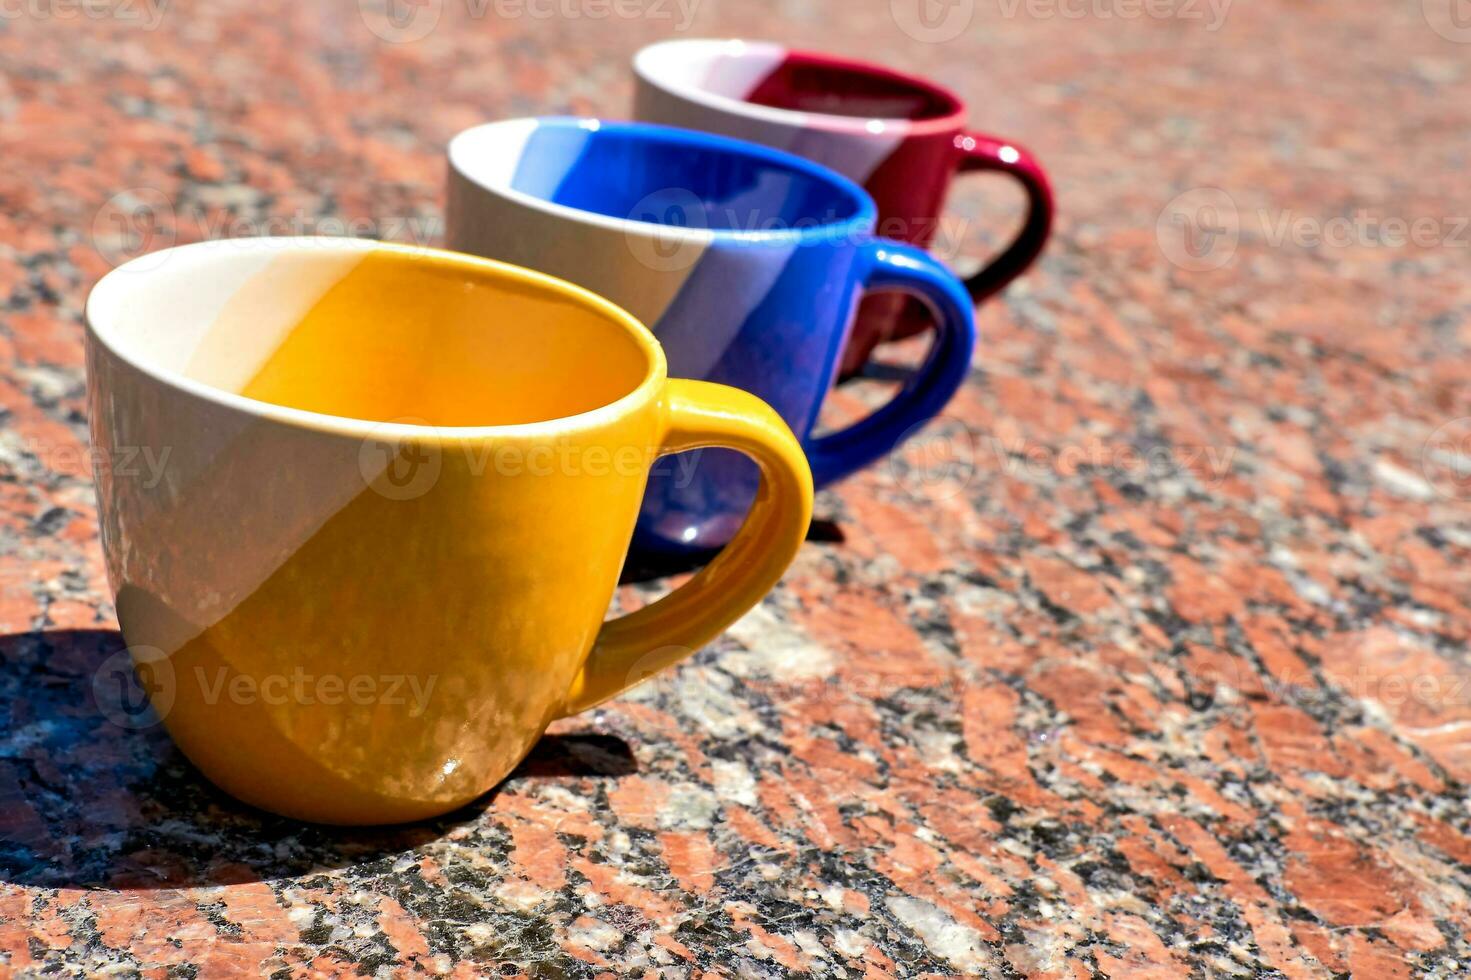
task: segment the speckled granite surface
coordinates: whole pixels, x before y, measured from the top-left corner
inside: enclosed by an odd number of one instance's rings
[[[0,953],[7,970],[36,973],[597,975],[1466,976],[1471,893],[1470,470],[1471,216],[1471,39],[1442,0],[1363,4],[1245,2],[1160,5],[1011,3],[935,4],[924,22],[905,1],[624,2],[604,21],[597,2],[506,5],[429,0],[390,22],[352,3],[33,2],[0,13],[0,719]],[[1062,218],[1046,261],[981,318],[987,337],[970,387],[904,463],[866,474],[819,501],[824,530],[762,609],[684,668],[594,714],[563,725],[484,806],[428,826],[350,833],[294,826],[247,811],[201,782],[159,729],[118,728],[94,674],[120,646],[101,568],[85,443],[79,314],[87,287],[115,261],[143,248],[226,234],[348,232],[433,242],[438,233],[442,143],[460,126],[519,113],[623,113],[628,54],[683,24],[694,34],[774,36],[927,70],[971,98],[977,124],[1027,143],[1051,166]],[[957,195],[969,253],[998,240],[1019,203],[1009,187],[977,180]],[[881,396],[875,382],[844,389],[838,412]],[[632,604],[666,586],[656,581],[621,593]]]

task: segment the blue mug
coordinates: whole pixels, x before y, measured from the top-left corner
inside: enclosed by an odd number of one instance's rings
[[[584,286],[623,307],[650,326],[666,351],[671,376],[714,381],[746,389],[771,404],[803,442],[818,487],[830,484],[878,460],[946,405],[967,376],[976,339],[973,305],[962,283],[933,258],[913,246],[874,237],[877,206],[856,183],[816,163],[756,144],[661,126],[566,118],[540,118],[481,125],[458,134],[448,146],[447,245],[453,249],[536,269]],[[893,400],[847,429],[813,437],[822,403],[835,378],[860,298],[878,289],[910,293],[930,307],[938,326],[928,358]],[[651,475],[634,544],[645,553],[685,555],[724,546],[739,528],[760,484],[750,460],[727,449],[664,461]]]

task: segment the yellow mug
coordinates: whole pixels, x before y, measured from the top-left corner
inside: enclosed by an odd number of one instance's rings
[[[250,239],[185,246],[145,256],[108,273],[92,291],[86,307],[89,404],[104,549],[119,620],[152,706],[184,753],[221,788],[258,807],[295,818],[337,824],[398,823],[448,812],[487,792],[517,765],[552,720],[588,709],[692,653],[758,602],[794,558],[810,522],[813,489],[805,457],[783,420],[753,395],[709,383],[668,379],[664,352],[647,329],[619,307],[569,283],[512,266],[453,253],[345,239]],[[712,445],[739,449],[760,463],[764,489],[737,539],[686,585],[634,614],[604,622],[655,458]]]

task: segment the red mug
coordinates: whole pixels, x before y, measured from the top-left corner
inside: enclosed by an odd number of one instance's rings
[[[879,205],[879,233],[927,248],[933,244],[950,184],[957,173],[987,170],[1012,175],[1023,187],[1030,201],[1027,217],[1012,243],[965,282],[976,304],[995,294],[1028,268],[1044,247],[1052,225],[1053,201],[1047,177],[1033,157],[1018,144],[965,129],[966,107],[958,96],[928,81],[863,62],[792,50],[773,43],[711,40],[678,40],[649,45],[635,56],[636,119],[726,135],[784,149],[825,165],[863,185]],[[918,334],[930,324],[929,311],[915,300],[893,294],[877,294],[864,300],[843,359],[843,375],[858,372],[879,343]]]

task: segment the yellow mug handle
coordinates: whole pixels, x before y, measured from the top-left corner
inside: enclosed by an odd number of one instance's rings
[[[709,382],[673,379],[668,382],[669,425],[659,455],[712,447],[732,448],[750,456],[761,469],[761,483],[754,505],[734,539],[705,569],[672,594],[627,616],[605,623],[587,660],[568,693],[562,716],[577,714],[610,699],[690,655],[755,606],[779,580],[799,550],[809,528],[813,504],[813,482],[805,454],[785,422],[766,403],[745,391]]]

